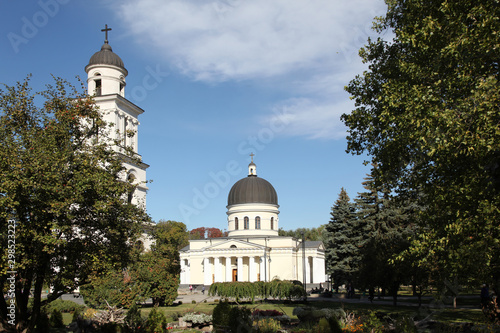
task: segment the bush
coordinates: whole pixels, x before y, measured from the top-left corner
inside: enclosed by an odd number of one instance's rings
[[[207,324],[211,322],[213,318],[212,315],[208,315],[203,313],[188,313],[183,316],[183,320],[187,322],[191,322],[195,325],[202,325]]]
[[[231,305],[226,300],[216,305],[213,311],[213,319],[214,329],[216,329],[216,331],[221,331],[225,330],[222,328],[230,326],[229,325],[229,318],[231,309]]]
[[[125,320],[126,331],[128,332],[135,333],[142,332],[144,331],[145,323],[144,319],[141,316],[140,311],[137,305],[135,303],[128,311]]]
[[[192,304],[196,304],[197,302],[194,300],[191,301]]]
[[[167,326],[166,319],[163,313],[158,311],[156,307],[149,313],[149,315],[147,320],[146,331],[148,333],[161,333],[165,332]]]
[[[64,327],[63,319],[62,314],[59,310],[55,309],[54,309],[51,314],[50,316],[49,323],[51,327],[58,328]]]
[[[264,318],[257,321],[257,326],[256,328],[259,333],[275,333],[279,330],[281,329],[280,322],[271,318]]]
[[[308,307],[297,307],[293,309],[293,314],[297,316],[301,322],[318,322],[322,318],[326,318],[327,320],[331,318],[335,318],[338,320],[343,320],[346,316],[345,312],[341,308],[335,309],[320,309]]]
[[[252,330],[252,323],[251,312],[249,308],[243,307],[238,307],[234,306],[229,313],[229,320],[228,325],[231,332],[246,333],[246,332],[250,333]]]
[[[56,300],[51,302],[44,306],[44,310],[48,313],[52,313],[55,309],[56,310],[62,313],[71,313],[76,311],[83,312],[86,308],[86,306],[78,304],[72,301],[68,300],[56,299]]]

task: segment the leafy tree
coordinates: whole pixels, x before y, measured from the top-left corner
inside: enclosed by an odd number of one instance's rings
[[[195,239],[193,240],[199,239],[214,238],[227,237],[227,232],[223,232],[223,231],[217,228],[210,228],[201,227],[193,229],[190,232],[190,239]]]
[[[282,236],[293,237],[297,239],[302,239],[302,234],[304,234],[304,237],[306,241],[323,241],[323,231],[325,227],[323,225],[316,228],[299,228],[295,230],[290,230],[286,231],[281,228],[278,231],[279,236]]]
[[[346,89],[355,101],[356,109],[341,117],[348,127],[348,151],[355,154],[367,153],[378,166],[377,182],[385,185],[388,191],[411,197],[419,193],[419,204],[426,209],[419,215],[420,233],[407,254],[418,259],[421,266],[432,262],[442,282],[446,279],[476,285],[481,281],[491,281],[498,286],[500,282],[500,177],[500,113],[498,107],[500,100],[499,65],[500,51],[500,8],[498,0],[456,1],[432,0],[424,2],[413,0],[387,0],[388,10],[386,15],[378,20],[375,27],[379,33],[390,31],[390,40],[370,40],[360,52],[364,62],[369,64],[369,69],[350,82]]]
[[[48,86],[46,91],[34,94],[29,87],[29,79],[0,91],[0,169],[2,181],[0,185],[0,224],[1,236],[0,285],[3,290],[10,289],[11,281],[15,284],[16,331],[31,332],[40,315],[40,307],[85,283],[89,274],[105,265],[124,267],[130,258],[129,246],[136,239],[139,222],[149,219],[143,210],[128,203],[126,199],[132,185],[122,181],[125,170],[122,164],[122,155],[118,155],[111,146],[119,143],[96,139],[107,136],[107,125],[102,119],[91,98],[60,79],[55,78],[55,86]],[[10,327],[6,300],[3,293],[0,297],[0,330]],[[45,300],[41,299],[42,286],[51,286],[53,291]],[[44,99],[43,106],[36,106],[35,97]],[[33,297],[32,307],[28,310],[28,301],[32,291]],[[15,227],[15,238],[7,232]],[[129,150],[124,150],[122,154],[128,154]],[[130,154],[131,162],[136,159]]]
[[[80,288],[81,293],[85,300],[86,304],[94,308],[108,309],[108,305],[113,306],[129,308],[136,304],[136,302],[141,300],[140,297],[142,291],[139,284],[132,280],[129,270],[125,269],[126,270],[117,269],[113,267],[110,267],[106,270],[98,272],[91,275],[89,279],[89,283]]]
[[[131,270],[132,278],[140,284],[143,296],[152,298],[155,305],[165,304],[170,305],[174,302],[177,296],[177,291],[180,281],[180,265],[179,250],[188,244],[188,233],[185,224],[181,222],[160,220],[154,228],[153,233],[154,243],[150,251],[139,255],[138,260]]]
[[[337,289],[341,284],[345,284],[353,279],[353,275],[357,270],[359,258],[359,252],[356,241],[358,237],[359,230],[355,216],[355,209],[345,189],[341,188],[338,199],[332,207],[330,212],[331,217],[323,232],[323,237],[325,245],[325,257],[327,272],[332,278],[332,280]]]

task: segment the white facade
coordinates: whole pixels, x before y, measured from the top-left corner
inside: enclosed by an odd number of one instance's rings
[[[325,250],[322,242],[305,242],[305,256],[303,256],[303,246],[302,241],[291,237],[278,237],[279,222],[277,196],[272,185],[256,176],[256,167],[252,160],[249,166],[248,179],[244,178],[235,184],[229,194],[227,210],[228,220],[228,237],[197,240],[191,240],[188,246],[180,251],[181,267],[181,285],[209,285],[215,282],[248,281],[270,281],[276,278],[283,280],[298,280],[303,282],[303,261],[306,266],[306,283],[311,284],[325,283]],[[259,189],[265,193],[258,193]],[[244,193],[248,191],[253,193]]]

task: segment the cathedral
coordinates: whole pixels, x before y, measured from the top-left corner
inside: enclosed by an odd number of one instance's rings
[[[278,236],[279,224],[279,209],[277,192],[269,182],[257,176],[257,166],[252,160],[248,167],[248,175],[234,184],[229,192],[227,207],[228,236],[223,238],[191,240],[188,246],[180,250],[181,269],[180,282],[182,286],[191,285],[209,285],[215,282],[242,281],[270,281],[276,278],[283,280],[304,280],[308,284],[318,285],[325,282],[325,251],[323,243],[318,241],[303,241],[290,237]],[[120,57],[114,53],[108,42],[107,34],[110,29],[106,26],[104,43],[99,51],[94,54],[85,68],[89,94],[94,96],[95,102],[103,116],[104,120],[113,126],[110,132],[110,139],[120,141],[120,145],[113,147],[117,152],[122,154],[126,171],[121,179],[137,184],[135,191],[129,195],[129,202],[146,207],[146,170],[149,166],[142,162],[138,150],[138,116],[145,111],[125,98],[125,78],[128,74]],[[140,162],[128,159],[124,153],[124,147],[130,147]],[[147,237],[142,237],[146,249],[150,247],[151,240]],[[132,137],[129,133],[136,133]]]
[[[323,243],[319,241],[303,241],[290,237],[278,236],[279,224],[279,209],[277,192],[271,184],[266,180],[257,176],[257,168],[252,155],[252,160],[248,167],[248,176],[235,183],[229,191],[227,209],[228,237],[196,240],[190,240],[189,245],[180,250],[181,267],[180,286],[193,285],[209,285],[215,282],[250,281],[270,281],[276,278],[283,280],[298,280],[303,282],[304,277],[307,284],[318,285],[325,282],[325,249]]]

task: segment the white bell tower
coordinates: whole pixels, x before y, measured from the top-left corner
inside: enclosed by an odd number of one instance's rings
[[[123,176],[123,180],[133,181],[137,186],[136,190],[128,198],[131,203],[142,206],[146,209],[146,194],[148,189],[146,185],[146,169],[150,166],[142,162],[142,159],[138,152],[138,129],[139,125],[138,116],[145,111],[125,98],[125,78],[128,73],[121,58],[113,52],[111,47],[108,42],[108,33],[111,29],[106,25],[101,31],[105,32],[105,40],[100,51],[96,52],[90,59],[88,64],[85,68],[87,75],[88,93],[93,96],[96,104],[99,108],[104,120],[109,124],[113,124],[113,126],[109,131],[109,139],[120,143],[114,146],[115,151],[123,155],[123,163],[127,171]],[[133,161],[124,154],[124,147],[130,147],[140,162]]]

